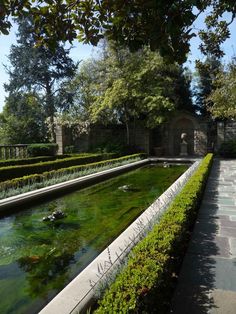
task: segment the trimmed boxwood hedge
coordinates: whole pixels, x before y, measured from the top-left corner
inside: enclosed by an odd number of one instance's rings
[[[153,229],[132,251],[130,255],[126,266],[117,277],[114,283],[108,288],[103,297],[99,302],[99,307],[95,312],[96,314],[117,313],[165,313],[168,309],[169,302],[173,291],[173,283],[180,266],[189,238],[189,233],[196,218],[197,213],[213,158],[213,154],[208,154],[203,160],[200,166],[190,179],[182,190],[178,195]]]
[[[139,153],[141,154],[135,154],[106,160],[98,162],[82,165],[75,166],[51,171],[42,173],[43,174],[34,174],[17,178],[16,178],[2,182],[0,182],[0,190],[5,191],[3,190],[14,189],[19,188],[29,184],[41,182],[45,180],[51,179],[55,177],[59,177],[68,174],[81,171],[87,169],[103,167],[103,166],[110,165],[114,164],[118,162],[136,158],[143,158],[147,157],[147,155],[143,153]]]
[[[51,161],[68,158],[73,156],[67,154],[63,154],[65,155],[49,156],[43,156],[27,158],[18,159],[14,159],[0,160],[0,168],[4,167],[22,165],[35,164],[35,163]],[[79,156],[85,156],[83,155],[85,154],[81,155]]]
[[[58,159],[53,161],[43,162],[33,164],[25,165],[12,166],[4,167],[0,168],[0,182],[33,174],[40,174],[44,172],[48,172],[53,170],[57,170],[63,168],[90,163],[104,160],[118,156],[115,154],[94,154],[89,156],[80,156],[65,158],[61,160]]]

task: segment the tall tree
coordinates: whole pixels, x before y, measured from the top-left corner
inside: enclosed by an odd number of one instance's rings
[[[57,97],[60,89],[60,84],[66,80],[74,76],[77,66],[69,56],[69,50],[59,43],[56,44],[54,52],[44,46],[36,46],[35,38],[32,34],[32,22],[31,18],[25,18],[23,19],[18,19],[19,28],[17,36],[17,45],[13,45],[10,52],[9,59],[11,67],[7,69],[10,77],[9,83],[5,85],[5,89],[11,94],[22,92],[37,92],[41,99],[44,109],[46,118],[50,119],[50,130],[52,138],[55,139],[54,124],[54,116],[57,109],[57,105],[59,101]]]
[[[127,46],[132,50],[137,50],[144,46],[148,45],[152,50],[157,50],[163,55],[182,64],[186,59],[190,44],[189,42],[192,37],[197,35],[193,28],[193,23],[201,13],[207,9],[212,11],[207,15],[205,22],[207,29],[200,32],[200,36],[204,43],[201,48],[204,53],[208,54],[209,52],[217,56],[222,56],[221,43],[230,36],[228,27],[235,18],[236,8],[236,0],[185,0],[181,1],[177,0],[170,1],[162,0],[150,0],[146,1],[136,0],[127,1],[121,0],[85,0],[81,1],[71,0],[41,0],[29,1],[31,0],[18,1],[4,0],[0,6],[0,30],[6,34],[10,28],[11,24],[8,18],[10,15],[15,16],[20,16],[30,14],[34,16],[34,29],[39,41],[44,41],[53,47],[58,40],[69,41],[71,42],[78,37],[81,41],[95,45],[104,37],[110,40],[114,40],[119,44]],[[224,21],[222,17],[225,12],[229,13],[232,18],[228,21]]]
[[[194,106],[196,111],[205,116],[209,115],[209,111],[208,108],[214,104],[210,103],[208,98],[211,93],[214,89],[214,83],[216,78],[218,74],[221,70],[222,66],[220,59],[215,57],[216,56],[210,56],[206,58],[205,62],[197,62],[197,70],[196,85],[194,89],[195,102]]]
[[[100,58],[88,61],[82,65],[75,79],[70,82],[71,91],[76,95],[73,112],[79,112],[89,121],[100,121],[103,123],[122,123],[126,126],[127,134],[127,144],[130,140],[130,127],[137,119],[142,120],[145,125],[152,128],[156,126],[164,120],[174,108],[179,107],[183,109],[185,100],[189,107],[191,102],[189,96],[191,92],[187,92],[187,83],[185,87],[181,86],[184,81],[183,69],[175,64],[167,64],[158,53],[152,52],[147,48],[141,50],[132,54],[128,49],[118,49],[116,45],[109,43],[102,51]]]
[[[190,70],[181,66],[175,64],[173,65],[172,66],[172,71],[166,74],[172,79],[174,88],[173,95],[173,101],[175,104],[176,109],[181,110],[189,111],[190,112],[194,112],[194,107],[192,101],[192,92],[191,88],[192,74]]]
[[[236,61],[234,58],[228,65],[224,71],[222,70],[218,75],[215,81],[215,89],[211,93],[208,98],[209,103],[213,104],[208,108],[211,113],[215,118],[228,119],[236,119]]]
[[[12,94],[7,98],[3,111],[0,115],[1,143],[8,144],[16,144],[23,143],[21,144],[43,142],[47,140],[47,127],[45,123],[45,114],[39,98],[36,93],[27,93],[23,94],[19,91],[18,93]]]

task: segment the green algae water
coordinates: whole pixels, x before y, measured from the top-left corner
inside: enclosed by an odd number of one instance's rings
[[[188,168],[184,165],[167,168],[156,166],[148,166],[100,183],[91,187],[68,194],[60,198],[28,208],[23,211],[0,220],[0,313],[25,314],[37,313],[80,272],[150,204],[159,196]],[[66,214],[65,218],[52,222],[42,222],[43,217],[49,215],[56,209],[60,209]],[[118,188],[125,185],[130,185],[133,189],[126,191]]]

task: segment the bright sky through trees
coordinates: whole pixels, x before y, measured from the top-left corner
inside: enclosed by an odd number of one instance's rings
[[[3,35],[0,35],[0,90],[0,112],[1,112],[4,105],[4,100],[7,95],[4,89],[4,83],[8,83],[8,76],[5,69],[4,65],[8,65],[9,67],[8,57],[10,50],[11,45],[16,43],[16,38],[15,34],[17,31],[17,26],[16,28],[15,24],[10,33],[11,34],[7,36]],[[75,42],[75,48],[71,49],[70,55],[73,60],[75,61],[84,60],[88,58],[94,53],[96,52],[97,48],[90,45],[86,45]]]
[[[3,86],[8,80],[8,76],[4,67],[3,64],[7,64],[8,62],[7,56],[9,55],[10,46],[16,42],[15,34],[18,29],[14,26],[11,31],[10,35],[6,36],[2,35],[0,37],[0,48],[1,46],[0,53],[0,112],[4,104],[4,100],[6,96]],[[223,47],[225,52],[225,56],[224,59],[226,63],[236,54],[236,31],[235,33],[236,25],[235,21],[230,27],[231,34],[231,38],[225,42]],[[75,47],[71,52],[71,57],[75,60],[73,61],[83,60],[91,56],[91,53],[97,49],[92,47],[92,46],[80,44],[76,41]],[[195,65],[194,61],[197,59],[202,59],[202,55],[198,49],[199,43],[199,39],[194,37],[191,41],[191,52],[188,59],[187,65],[193,70]],[[204,16],[200,15],[194,26],[195,26],[197,30],[201,29],[203,25]]]

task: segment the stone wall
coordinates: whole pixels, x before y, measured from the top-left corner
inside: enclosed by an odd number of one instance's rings
[[[121,145],[125,146],[127,142],[126,129],[120,125],[107,127],[101,125],[97,125],[90,128],[88,134],[81,134],[73,139],[73,137],[69,129],[64,127],[56,126],[56,141],[59,147],[59,154],[62,154],[64,151],[66,146],[74,146],[78,152],[84,152],[91,151],[108,146],[113,147],[117,145]],[[150,139],[149,130],[145,128],[141,125],[135,127],[131,126],[130,131],[130,145],[136,147],[140,150],[149,153],[150,151]]]
[[[223,142],[228,141],[233,139],[236,140],[236,121],[227,121],[223,122],[217,122],[217,144],[216,149],[218,150]]]
[[[179,156],[181,148],[181,134],[186,133],[187,151],[187,155],[192,156],[202,156],[207,152],[208,148],[208,123],[203,119],[193,114],[186,112],[177,112],[170,120],[157,131],[152,132],[156,133],[157,139],[154,138],[154,142],[156,147],[156,152],[160,152],[166,156]]]
[[[228,140],[236,139],[236,121],[229,121],[224,123],[225,127],[225,138],[226,142]]]
[[[140,150],[152,155],[163,156],[180,156],[181,138],[181,134],[186,133],[187,149],[187,155],[192,156],[201,156],[205,154],[209,151],[213,151],[215,146],[219,146],[226,136],[225,131],[228,137],[236,136],[236,128],[231,126],[224,126],[222,130],[219,126],[217,139],[212,123],[201,117],[187,112],[176,112],[176,114],[166,123],[154,129],[147,129],[140,121],[130,127],[130,144]],[[118,125],[107,126],[97,125],[93,125],[87,135],[86,133],[76,137],[73,141],[70,131],[63,128],[57,128],[57,142],[59,146],[59,152],[62,153],[64,147],[68,145],[74,145],[79,152],[84,152],[94,150],[108,146],[112,147],[117,144],[126,145],[126,130],[124,126]]]

